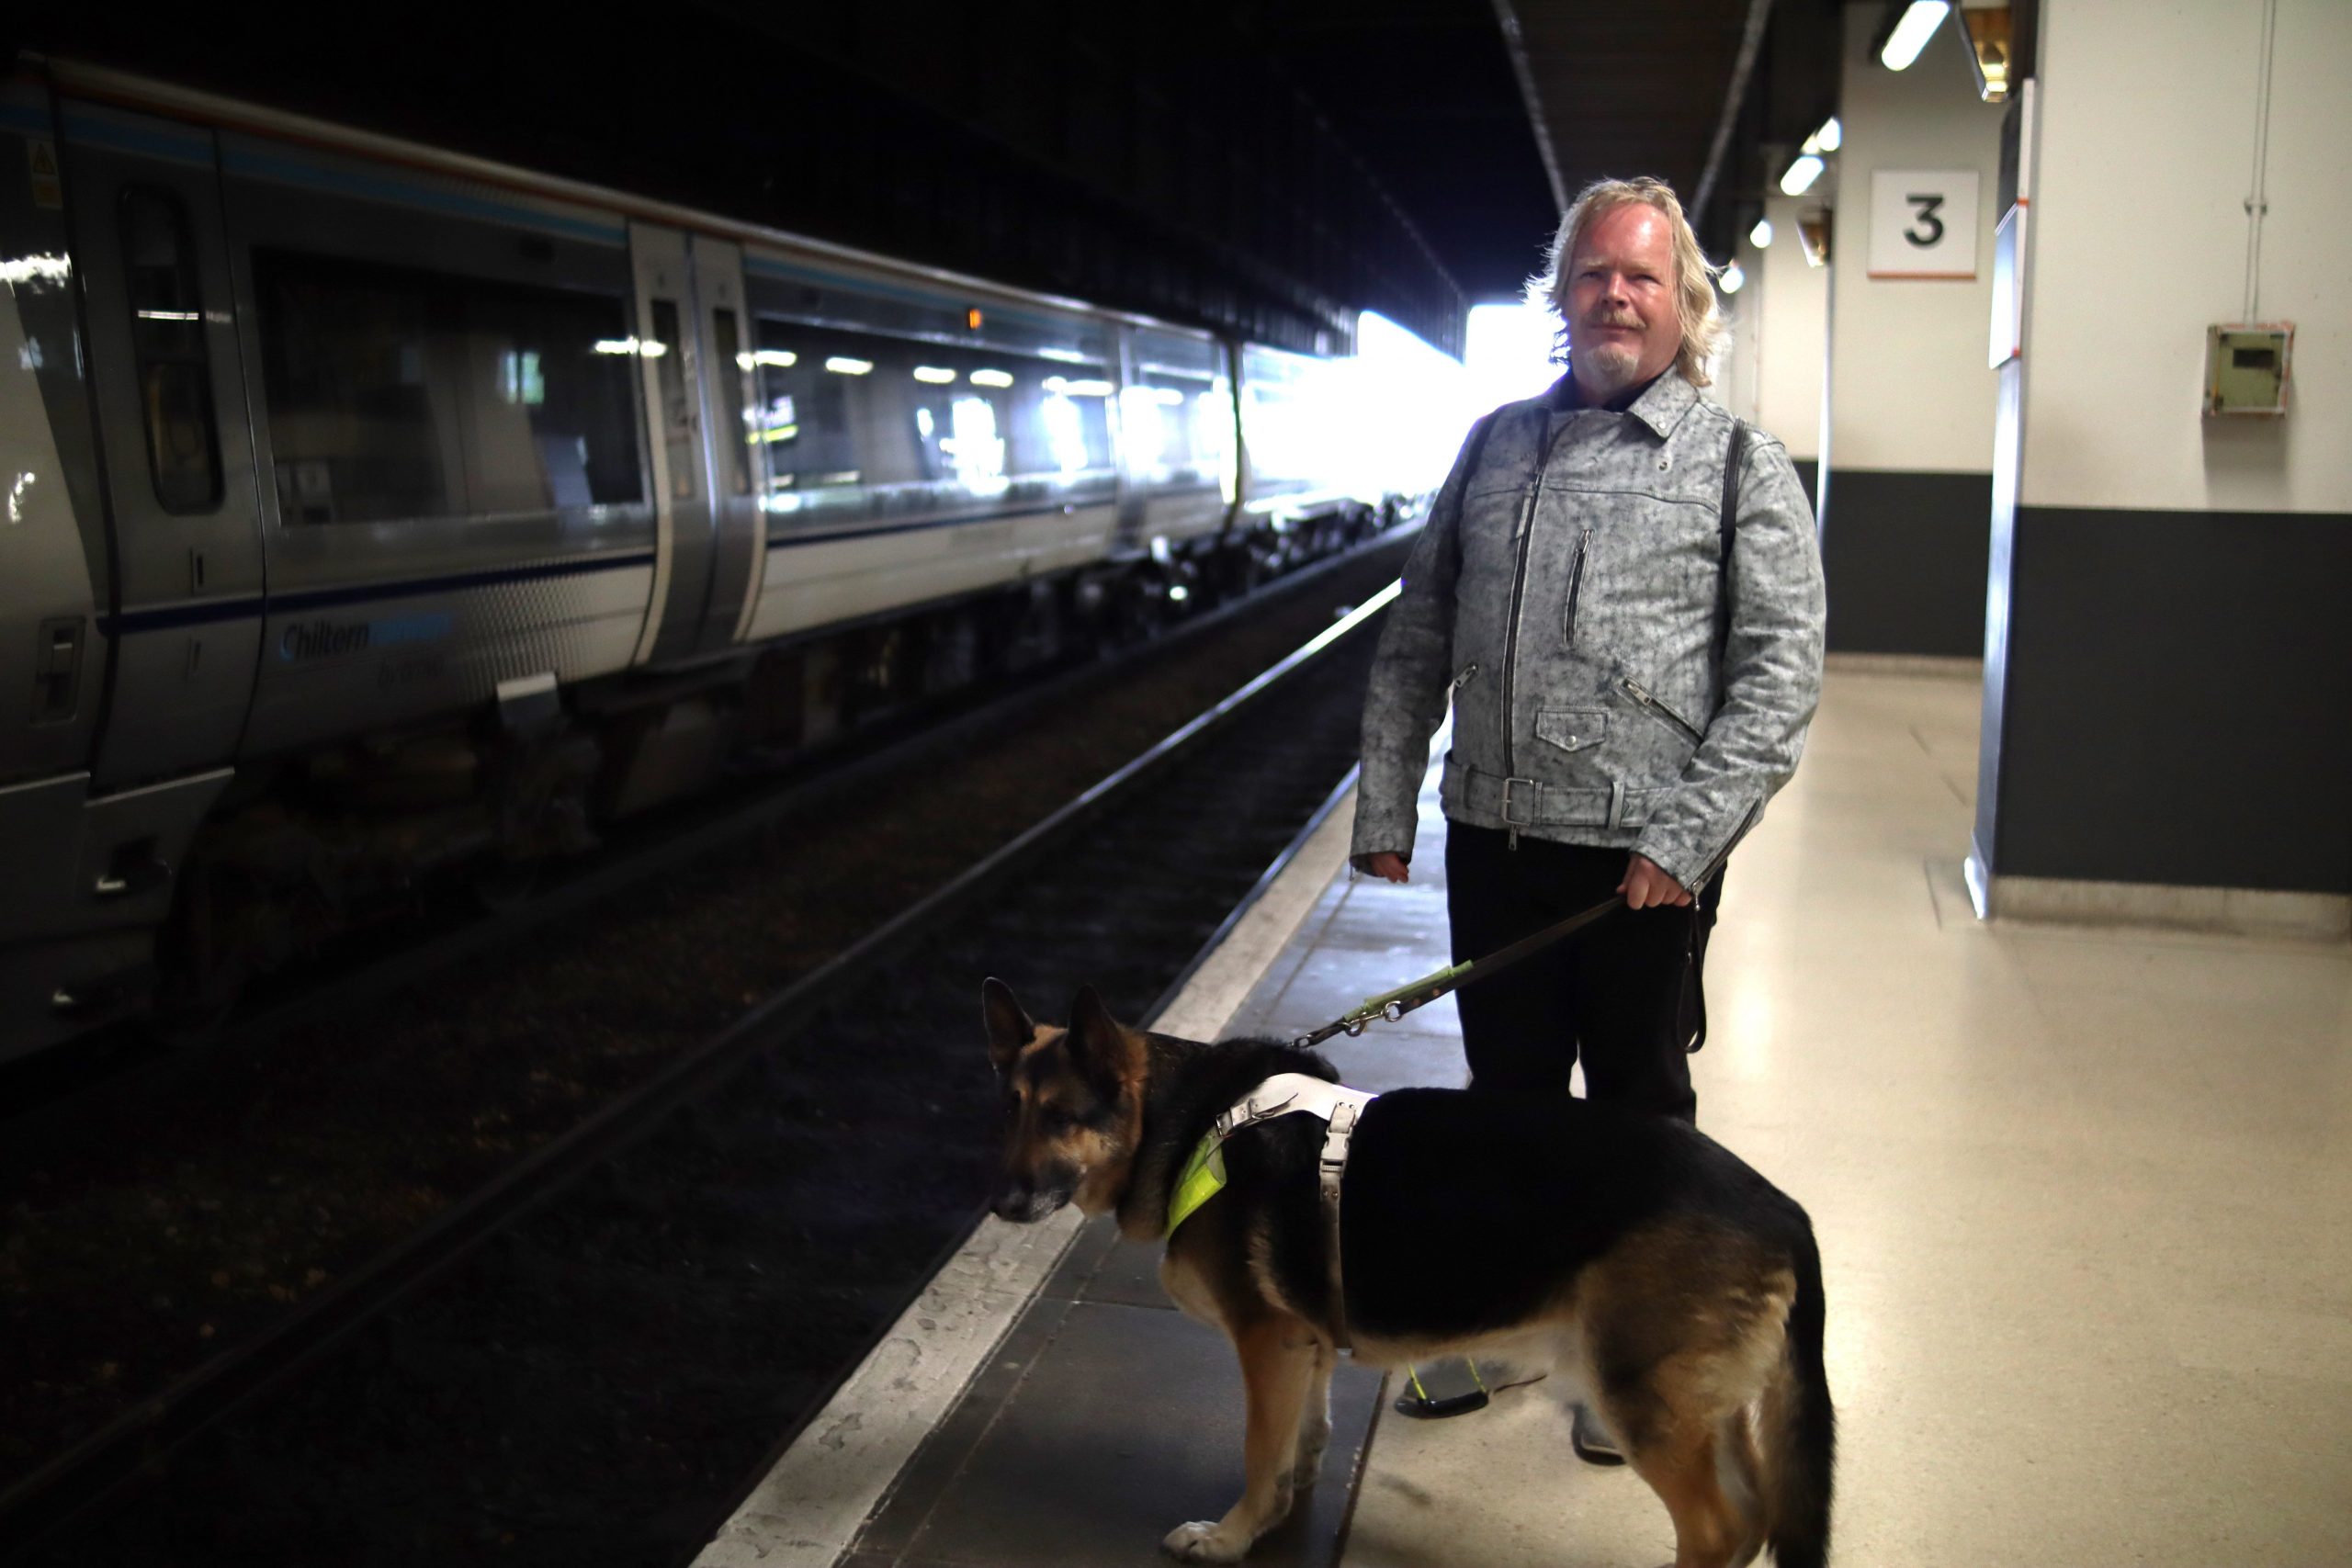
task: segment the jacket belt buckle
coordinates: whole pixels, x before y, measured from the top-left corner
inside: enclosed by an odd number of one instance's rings
[[[1521,786],[1527,787],[1532,798],[1540,802],[1541,783],[1532,778],[1505,778],[1502,806],[1502,815],[1506,824],[1512,827],[1529,826],[1534,824],[1536,806],[1530,805],[1527,816],[1519,816],[1516,810],[1515,791]]]

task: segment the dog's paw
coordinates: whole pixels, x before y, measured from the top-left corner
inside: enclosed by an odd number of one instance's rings
[[[1243,1557],[1250,1543],[1250,1538],[1238,1532],[1227,1532],[1220,1522],[1194,1521],[1179,1526],[1163,1539],[1162,1550],[1180,1561],[1207,1562],[1236,1562]]]

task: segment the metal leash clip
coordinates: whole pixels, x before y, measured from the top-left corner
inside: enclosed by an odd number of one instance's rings
[[[1367,998],[1360,1006],[1311,1033],[1299,1036],[1294,1043],[1298,1049],[1309,1049],[1340,1033],[1360,1038],[1371,1022],[1377,1021],[1396,1021],[1411,1011],[1447,994],[1474,965],[1467,962],[1435,972],[1386,993]]]

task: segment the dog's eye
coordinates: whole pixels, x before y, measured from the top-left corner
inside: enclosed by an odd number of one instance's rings
[[[1047,1104],[1040,1107],[1037,1119],[1040,1130],[1048,1134],[1057,1134],[1068,1131],[1076,1125],[1078,1119],[1069,1111],[1057,1105]]]

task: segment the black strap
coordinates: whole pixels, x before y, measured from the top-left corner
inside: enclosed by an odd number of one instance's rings
[[[1485,957],[1455,964],[1364,1002],[1354,1010],[1293,1042],[1300,1049],[1309,1049],[1337,1035],[1358,1036],[1373,1021],[1384,1019],[1393,1021],[1447,995],[1462,985],[1486,979],[1540,952],[1621,908],[1625,904],[1622,894],[1614,896],[1536,931]]]
[[[1724,486],[1719,513],[1719,581],[1714,651],[1718,683],[1722,679],[1731,623],[1731,578],[1736,522],[1739,478],[1749,427],[1735,416],[1724,467]]]
[[[1472,426],[1464,444],[1465,461],[1462,467],[1462,486],[1454,497],[1455,516],[1458,520],[1463,499],[1480,462],[1485,446],[1501,410],[1498,409],[1480,417]],[[1458,528],[1453,540],[1457,570],[1459,566],[1461,544]],[[1427,522],[1435,522],[1434,509]]]

